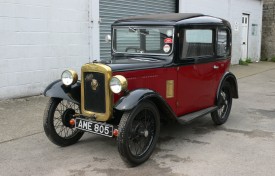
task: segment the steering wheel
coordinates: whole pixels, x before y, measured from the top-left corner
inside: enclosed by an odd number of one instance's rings
[[[143,53],[144,52],[141,48],[135,47],[129,46],[131,47],[127,47],[125,50],[125,52],[128,52],[128,50],[135,50],[136,53]]]

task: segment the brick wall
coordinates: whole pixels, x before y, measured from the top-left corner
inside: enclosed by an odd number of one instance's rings
[[[89,61],[89,30],[88,21],[89,0],[59,0],[55,1],[41,0],[1,0],[0,3],[0,99],[36,95],[43,92],[46,86],[54,80],[59,79],[63,69],[71,68],[75,69],[79,72],[82,64]]]
[[[270,59],[270,58],[275,56],[275,0],[264,0],[263,13],[263,19],[262,38],[262,59]]]

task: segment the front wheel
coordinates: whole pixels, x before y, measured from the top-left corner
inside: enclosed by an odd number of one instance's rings
[[[124,113],[119,124],[119,134],[117,139],[118,149],[121,157],[126,163],[132,165],[130,166],[135,166],[140,164],[146,161],[151,155],[156,145],[159,136],[160,126],[160,119],[158,110],[152,102],[146,101],[140,104],[135,108],[129,112]]]
[[[217,104],[218,108],[219,109],[211,113],[212,119],[215,124],[218,125],[224,124],[227,120],[229,116],[231,110],[232,102],[232,95],[230,89],[230,84],[227,82],[225,82],[221,89],[219,94]]]
[[[51,98],[49,101],[44,113],[44,117],[43,122],[44,130],[46,135],[49,139],[51,141],[55,144],[62,147],[71,145],[75,143],[81,138],[84,133],[84,132],[78,130],[73,127],[70,126],[69,121],[73,115],[77,113],[79,114],[79,106],[69,101],[56,98]]]

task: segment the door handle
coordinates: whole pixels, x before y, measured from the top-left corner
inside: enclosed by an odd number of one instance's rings
[[[218,67],[220,66],[215,65],[213,67],[215,70],[220,68]]]

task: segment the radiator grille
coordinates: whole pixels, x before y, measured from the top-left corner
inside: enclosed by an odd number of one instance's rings
[[[84,106],[85,110],[94,112],[99,113],[105,113],[106,111],[106,104],[105,85],[105,76],[103,73],[93,72],[85,72],[84,75]]]

